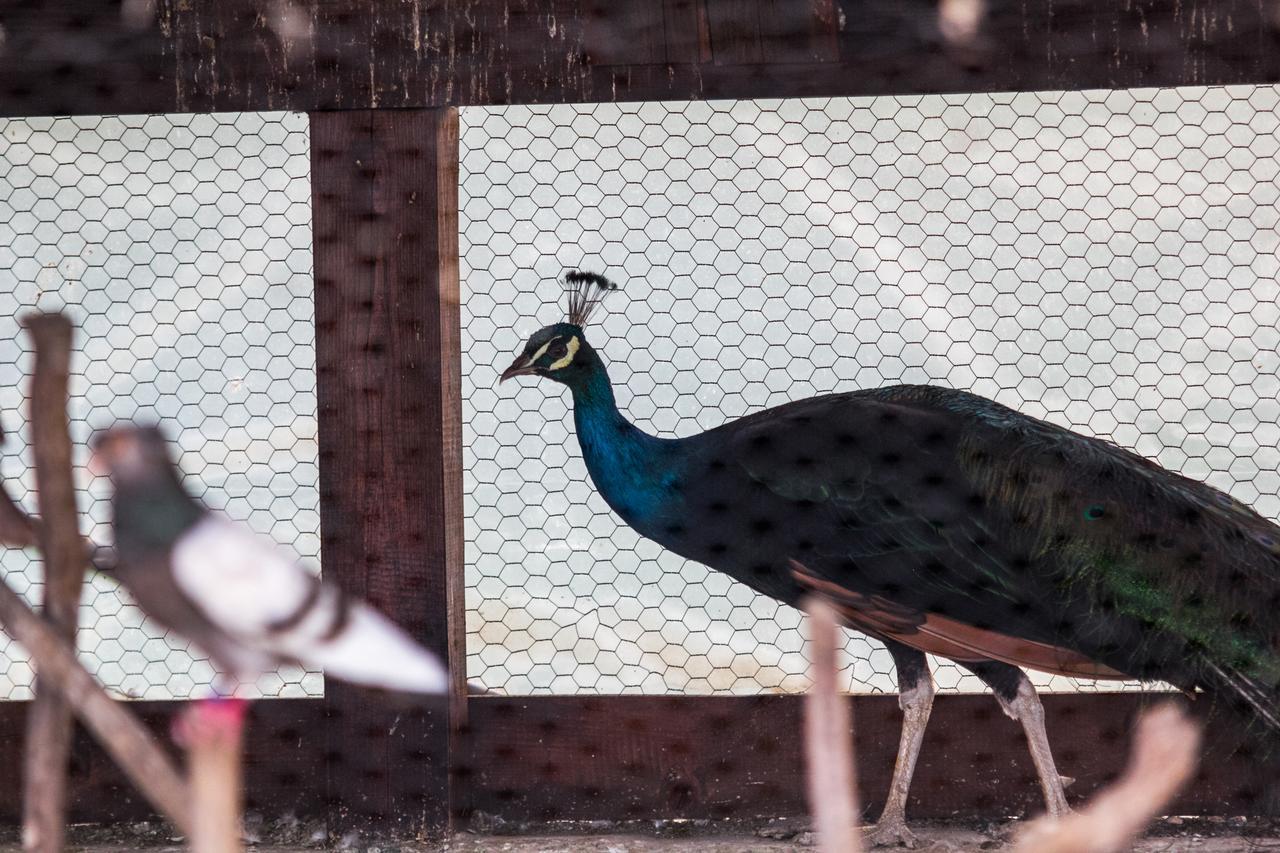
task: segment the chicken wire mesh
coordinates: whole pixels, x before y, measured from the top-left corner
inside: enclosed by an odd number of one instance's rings
[[[681,437],[771,405],[819,393],[900,383],[935,383],[974,391],[1026,412],[1136,450],[1176,471],[1207,480],[1273,518],[1280,512],[1277,212],[1280,89],[1265,87],[744,102],[473,108],[462,111],[461,227],[469,677],[489,690],[507,693],[744,693],[801,691],[808,685],[800,614],[638,537],[612,514],[589,481],[574,435],[567,392],[550,382],[496,388],[498,373],[533,330],[562,317],[558,276],[575,266],[608,273],[624,290],[587,334],[608,364],[622,411],[651,434]],[[850,632],[844,647],[844,680],[855,691],[895,691],[891,659],[879,644]],[[933,661],[942,690],[981,689],[977,679],[946,662]],[[1093,683],[1040,675],[1036,683],[1056,690],[1090,689]]]
[[[119,419],[161,420],[178,447],[187,484],[210,506],[287,545],[313,565],[319,565],[319,527],[308,123],[305,114],[257,114],[16,119],[0,122],[0,319],[0,411],[9,434],[0,465],[6,484],[28,509],[35,510],[27,414],[31,346],[18,321],[28,310],[65,310],[79,326],[72,368],[71,428],[79,465],[90,433]],[[107,687],[118,694],[142,698],[182,698],[205,693],[215,671],[184,642],[150,623],[112,581],[93,575],[84,588],[78,637],[81,658]],[[24,649],[0,634],[0,699],[29,697],[33,674]],[[320,674],[289,668],[262,678],[247,692],[262,696],[318,695],[324,691]],[[93,540],[109,542],[107,484],[80,467],[76,471]],[[7,549],[0,556],[5,581],[33,601],[40,600],[40,564],[24,551]]]

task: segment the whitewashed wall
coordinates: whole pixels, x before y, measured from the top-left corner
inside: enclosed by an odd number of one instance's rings
[[[557,277],[573,266],[606,272],[624,288],[589,336],[609,363],[621,406],[644,430],[667,436],[686,436],[763,407],[828,391],[919,381],[964,388],[1089,434],[1107,437],[1191,476],[1205,478],[1272,517],[1280,513],[1280,311],[1277,307],[1277,91],[1276,87],[799,101],[469,108],[462,111],[462,229],[469,676],[500,692],[790,692],[807,686],[800,615],[639,538],[614,517],[589,482],[573,435],[567,393],[552,383],[495,386],[498,374],[531,331],[562,316]],[[894,690],[890,658],[879,645],[849,634],[844,675],[853,691]],[[938,681],[945,690],[978,687],[954,665],[939,665]],[[1054,689],[1089,687],[1054,677],[1039,680]]]
[[[305,115],[276,113],[0,120],[0,420],[11,438],[0,448],[0,470],[8,487],[33,509],[27,409],[30,344],[19,328],[20,317],[31,310],[66,310],[79,325],[72,381],[71,425],[80,465],[87,461],[84,445],[91,431],[123,418],[162,422],[179,447],[187,482],[210,505],[291,547],[318,566],[319,540],[308,126]],[[122,695],[154,699],[206,694],[213,671],[209,663],[144,619],[125,593],[103,577],[93,577],[81,602],[79,642],[82,659],[109,688]],[[29,697],[32,675],[25,651],[0,633],[0,699]],[[324,689],[319,674],[291,670],[264,677],[246,693],[267,696],[317,695]],[[0,575],[35,602],[41,598],[40,565],[22,551],[0,551]],[[78,469],[95,540],[109,542],[107,486]]]
[[[1264,88],[771,102],[476,108],[461,111],[469,677],[496,692],[751,692],[803,690],[805,662],[799,615],[640,539],[613,517],[585,476],[563,390],[546,383],[496,387],[497,372],[534,328],[560,318],[558,275],[571,266],[604,270],[625,288],[590,334],[609,362],[624,410],[648,431],[684,436],[762,407],[826,391],[904,382],[937,382],[986,394],[1030,413],[1118,441],[1189,475],[1207,478],[1272,517],[1280,514],[1277,294],[1277,89]],[[0,449],[0,472],[30,502],[25,400],[29,355],[17,321],[28,308],[67,308],[82,324],[73,386],[75,438],[121,417],[168,421],[190,481],[210,503],[319,562],[308,143],[303,115],[241,115],[0,121],[0,322],[0,418],[14,438]],[[83,603],[83,659],[116,692],[150,698],[199,694],[213,671],[154,629],[107,580],[93,579]],[[851,690],[893,690],[891,662],[879,646],[850,633],[845,672]],[[0,636],[0,699],[28,696],[31,673],[21,650]],[[261,695],[314,695],[322,689],[317,673],[285,672],[254,686]],[[35,601],[39,569],[23,552],[0,554],[0,574]],[[97,539],[106,539],[104,489],[81,472]],[[938,667],[944,689],[975,688],[955,667]],[[1046,680],[1053,689],[1078,689],[1066,679]]]

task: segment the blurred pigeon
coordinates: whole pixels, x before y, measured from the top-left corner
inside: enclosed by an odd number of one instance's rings
[[[157,428],[122,425],[104,432],[93,440],[93,468],[108,475],[115,486],[111,512],[118,562],[114,574],[153,620],[183,635],[208,653],[220,668],[247,683],[285,663],[297,663],[352,683],[412,693],[444,693],[447,674],[438,659],[370,605],[347,597],[335,584],[323,582],[265,539],[228,520],[214,516],[184,489],[163,435]]]

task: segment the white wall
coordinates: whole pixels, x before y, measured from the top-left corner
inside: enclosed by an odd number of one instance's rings
[[[621,406],[644,430],[686,436],[760,408],[827,391],[923,381],[967,389],[1086,433],[1108,438],[1226,490],[1273,518],[1280,512],[1277,295],[1277,88],[1252,88],[716,103],[472,108],[462,111],[462,246],[464,305],[469,675],[489,688],[506,692],[791,692],[807,685],[799,616],[707,569],[672,556],[620,525],[586,478],[563,390],[551,383],[495,386],[497,375],[532,330],[562,317],[557,276],[578,265],[608,273],[624,289],[589,335],[609,363]],[[895,690],[890,659],[879,645],[849,634],[844,675],[853,690]],[[948,665],[937,668],[945,689],[976,689],[977,680]],[[1054,689],[1077,689],[1067,678],[1040,679]]]

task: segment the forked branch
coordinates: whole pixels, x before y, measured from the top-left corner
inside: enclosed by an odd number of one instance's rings
[[[70,321],[58,314],[28,316],[23,322],[35,345],[35,365],[32,382],[31,422],[38,506],[44,522],[36,532],[45,565],[43,617],[63,641],[74,645],[78,610],[84,575],[71,457],[72,447],[68,428],[67,407],[73,328]],[[72,713],[61,694],[38,672],[34,698],[28,715],[24,773],[23,840],[25,850],[56,853],[64,847],[67,772],[72,736]]]
[[[6,583],[0,583],[0,623],[30,654],[37,670],[37,692],[28,725],[27,784],[24,812],[24,843],[29,850],[61,850],[65,807],[65,777],[71,733],[69,711],[74,711],[144,795],[185,834],[191,829],[191,807],[187,783],[145,727],[121,704],[112,699],[76,659],[74,649],[75,618],[90,551],[79,530],[71,461],[72,448],[66,414],[73,325],[61,315],[42,315],[24,322],[35,342],[36,366],[32,386],[32,432],[41,523],[26,516],[0,484],[0,545],[23,548],[39,544],[46,563],[45,616],[42,620]]]

